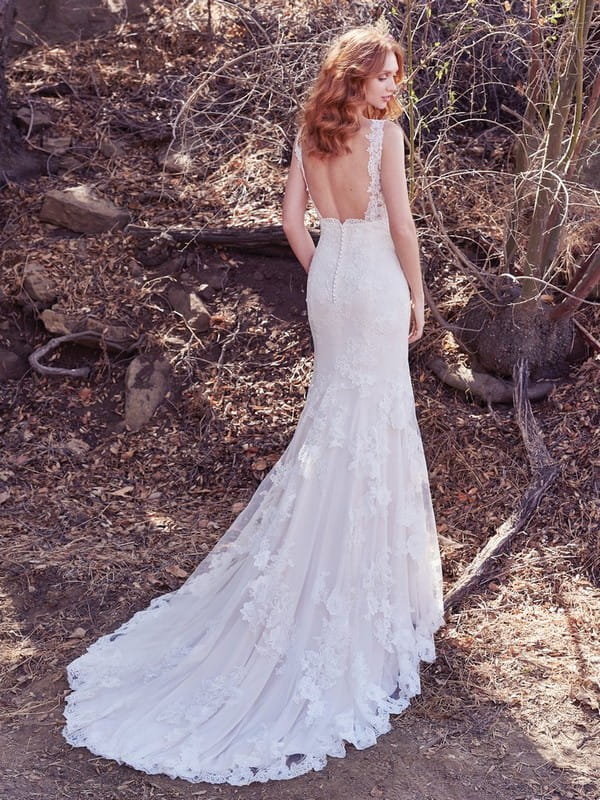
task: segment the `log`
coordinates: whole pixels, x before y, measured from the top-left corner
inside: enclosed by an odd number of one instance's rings
[[[497,528],[496,532],[465,570],[460,578],[444,598],[444,607],[446,611],[458,605],[464,597],[490,578],[492,569],[501,555],[510,545],[519,534],[524,532],[528,523],[548,489],[559,474],[559,468],[548,452],[538,425],[532,411],[528,395],[529,372],[527,359],[520,359],[513,372],[514,392],[514,403],[517,421],[524,443],[531,469],[531,482],[520,499],[514,513]]]
[[[218,245],[244,251],[284,253],[289,255],[291,251],[282,227],[277,225],[255,228],[229,227],[217,229],[212,229],[188,227],[174,227],[166,229],[130,224],[125,229],[125,233],[143,241],[149,242],[154,239],[160,238],[178,243],[187,244],[193,243],[200,244]],[[314,240],[318,240],[318,232],[311,229],[310,233]]]

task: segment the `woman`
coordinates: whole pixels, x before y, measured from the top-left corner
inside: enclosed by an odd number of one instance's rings
[[[305,109],[284,199],[284,226],[293,249],[308,274],[307,302],[315,349],[314,375],[296,431],[287,449],[216,547],[179,590],[159,597],[112,634],[101,638],[67,668],[72,691],[67,699],[65,737],[72,744],[151,773],[163,773],[193,781],[244,783],[290,778],[324,766],[329,755],[344,756],[346,741],[364,749],[390,728],[389,714],[402,712],[419,689],[419,661],[434,659],[433,633],[443,624],[440,561],[423,452],[416,420],[407,359],[408,343],[422,336],[423,296],[415,231],[408,204],[401,131],[385,118],[396,109],[394,93],[402,77],[402,54],[392,39],[368,27],[342,35],[327,57]],[[309,191],[321,217],[321,236],[316,250],[303,222]]]

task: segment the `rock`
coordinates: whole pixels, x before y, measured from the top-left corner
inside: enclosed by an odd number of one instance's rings
[[[130,259],[128,267],[129,273],[132,277],[139,278],[143,277],[144,273],[144,270],[141,264],[134,259]]]
[[[53,171],[53,174],[77,172],[85,167],[85,163],[83,161],[71,154],[63,156],[58,159],[58,163]]]
[[[53,155],[64,155],[69,149],[71,147],[72,141],[71,137],[67,136],[59,136],[45,135],[43,139],[43,149]]]
[[[195,290],[200,297],[204,300],[210,301],[214,300],[216,293],[215,289],[212,286],[205,282],[198,284],[196,276],[189,272],[185,271],[181,273],[181,279],[184,284],[189,285],[194,285]]]
[[[11,337],[6,349],[10,349],[10,350],[23,358],[28,359],[29,354],[31,353],[33,349],[29,343],[22,339],[13,335]]]
[[[127,349],[135,343],[136,337],[126,326],[108,322],[91,316],[85,316],[69,315],[54,309],[47,309],[41,313],[40,318],[48,332],[59,336],[87,330],[102,334],[106,342],[107,350],[120,350]],[[82,339],[77,343],[88,346],[98,347],[97,338]]]
[[[181,255],[177,255],[173,257],[168,259],[161,264],[160,267],[161,274],[167,275],[168,274],[173,275],[179,273],[183,267],[185,262],[185,257]]]
[[[125,423],[127,428],[134,432],[139,431],[150,419],[166,395],[168,390],[170,374],[170,365],[162,356],[143,354],[136,357],[128,367],[125,380],[126,391],[125,410]]]
[[[51,223],[80,233],[98,233],[124,228],[129,222],[129,213],[107,200],[99,197],[86,185],[80,185],[64,190],[52,190],[45,195],[40,217],[42,221]]]
[[[173,251],[174,245],[174,241],[171,237],[167,235],[154,238],[147,248],[140,248],[136,253],[137,260],[145,266],[152,268],[161,265],[169,259]]]
[[[9,350],[0,348],[0,380],[18,380],[22,378],[29,369],[28,361],[23,357]]]
[[[217,265],[213,266],[205,265],[201,265],[197,273],[201,283],[205,283],[213,289],[217,291],[221,291],[226,286],[229,272],[229,267],[226,265]]]
[[[50,117],[42,111],[31,107],[21,107],[15,112],[14,116],[16,124],[25,132],[36,133],[53,124]]]
[[[184,174],[189,172],[192,166],[192,160],[188,153],[175,150],[170,147],[157,156],[157,163],[167,172],[174,174]]]
[[[105,157],[112,158],[123,155],[124,151],[122,145],[106,136],[103,136],[100,142],[100,150]]]
[[[66,335],[74,332],[76,323],[74,317],[70,317],[61,312],[50,309],[43,311],[40,317],[47,331],[55,335]]]
[[[203,300],[210,301],[214,300],[216,293],[214,289],[206,283],[201,283],[197,288],[198,294]]]
[[[168,293],[168,298],[174,310],[181,314],[191,329],[198,333],[206,332],[210,326],[210,315],[203,302],[195,292],[186,288],[180,284],[175,283],[170,286]]]
[[[84,441],[80,439],[74,438],[70,438],[64,446],[65,450],[72,455],[78,457],[82,457],[86,455],[90,450],[90,446]]]
[[[42,306],[48,306],[55,302],[58,293],[56,285],[53,280],[48,274],[46,268],[38,262],[33,261],[26,264],[23,273],[23,288],[29,297],[33,302]]]

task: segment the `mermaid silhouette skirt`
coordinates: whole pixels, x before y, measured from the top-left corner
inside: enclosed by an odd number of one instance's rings
[[[440,558],[425,463],[408,368],[409,292],[385,221],[323,219],[321,237],[308,275],[307,304],[315,351],[314,374],[297,428],[286,450],[221,540],[179,589],[158,597],[114,632],[101,637],[67,667],[71,692],[66,699],[64,736],[69,743],[151,774],[161,773],[195,782],[243,784],[290,778],[324,766],[328,756],[344,756],[346,742],[365,749],[390,728],[389,715],[401,713],[420,690],[419,662],[435,660],[433,635],[443,623]]]

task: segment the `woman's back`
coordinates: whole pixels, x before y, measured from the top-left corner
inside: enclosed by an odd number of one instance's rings
[[[374,193],[379,191],[378,175],[383,131],[383,121],[365,120],[359,131],[345,142],[351,151],[323,159],[313,154],[307,155],[297,150],[296,154],[301,163],[309,193],[319,215],[323,218],[334,218],[343,222],[348,219],[368,219]]]

